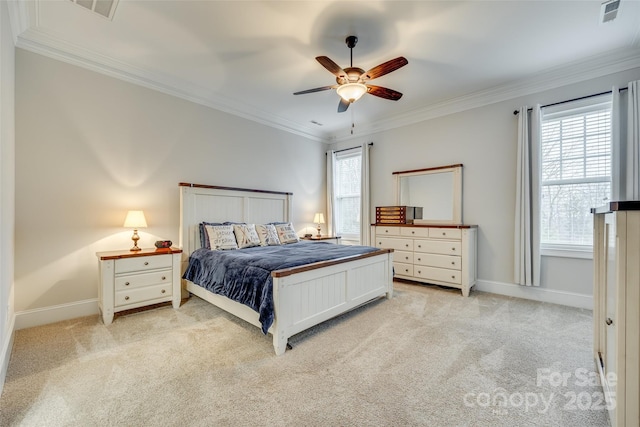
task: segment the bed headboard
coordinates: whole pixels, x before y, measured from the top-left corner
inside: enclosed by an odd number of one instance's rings
[[[292,193],[215,186],[186,183],[180,183],[180,217],[179,246],[183,251],[184,256],[188,257],[191,253],[200,247],[199,224],[204,221],[211,222],[223,222],[227,221],[252,223],[287,222],[291,220],[291,205]]]

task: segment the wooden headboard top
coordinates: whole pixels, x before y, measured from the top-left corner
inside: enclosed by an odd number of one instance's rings
[[[292,193],[266,190],[261,190],[186,183],[179,183],[180,191],[180,217],[179,246],[183,251],[184,256],[188,257],[192,252],[200,247],[199,224],[204,221],[209,222],[229,222],[265,223],[282,221],[287,222],[291,220]]]

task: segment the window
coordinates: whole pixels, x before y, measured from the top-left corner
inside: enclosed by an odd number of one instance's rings
[[[352,150],[337,153],[334,172],[335,223],[336,233],[346,239],[360,240],[360,211],[361,173],[361,152],[359,149],[354,151]]]
[[[611,113],[611,96],[608,95],[542,109],[541,135],[541,241],[543,249],[591,251],[592,239],[592,216],[589,209],[603,204],[611,198],[612,168]]]

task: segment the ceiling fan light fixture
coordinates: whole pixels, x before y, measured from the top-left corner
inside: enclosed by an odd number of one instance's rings
[[[361,83],[347,83],[338,87],[336,91],[341,98],[348,102],[352,103],[356,101],[364,95],[368,90],[366,85]]]

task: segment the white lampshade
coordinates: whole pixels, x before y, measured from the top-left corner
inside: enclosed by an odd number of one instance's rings
[[[146,228],[147,226],[146,220],[143,211],[139,210],[132,210],[128,211],[123,227],[136,229],[139,228]]]
[[[314,218],[313,222],[317,224],[324,224],[325,222],[323,213],[316,213],[314,217]]]
[[[367,86],[361,83],[348,83],[340,86],[336,90],[339,96],[340,96],[346,101],[352,103],[356,101],[361,97],[367,92]]]

